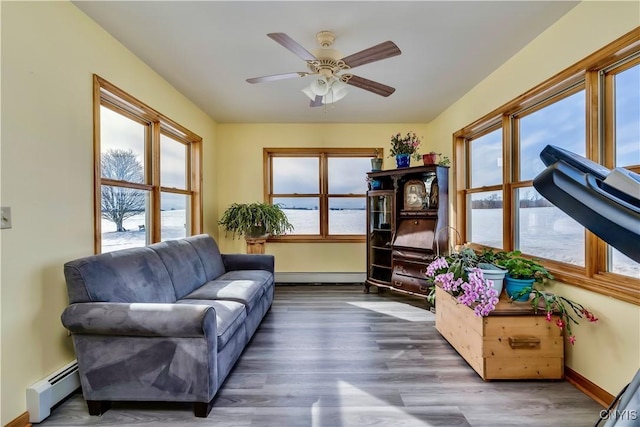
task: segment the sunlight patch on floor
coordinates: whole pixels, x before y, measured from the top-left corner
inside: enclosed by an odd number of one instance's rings
[[[426,309],[416,307],[411,305],[393,301],[366,301],[364,302],[348,302],[349,304],[379,313],[388,315],[412,322],[416,322],[435,321],[435,315]]]
[[[314,403],[311,410],[312,416],[312,426],[325,426],[329,425],[342,427],[352,425],[388,425],[390,421],[397,426],[410,426],[431,427],[432,424],[411,414],[399,407],[392,406],[387,402],[354,386],[348,382],[338,380],[336,384],[337,394],[341,403],[340,407],[335,406],[331,408],[323,407],[322,399]]]

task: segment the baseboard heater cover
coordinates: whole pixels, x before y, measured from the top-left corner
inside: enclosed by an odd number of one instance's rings
[[[51,412],[51,408],[80,387],[77,360],[72,361],[48,377],[28,387],[26,391],[27,407],[30,422],[35,423],[39,423],[49,416]]]
[[[347,273],[335,272],[326,272],[322,273],[312,272],[283,272],[281,273],[275,272],[275,280],[276,284],[295,283],[307,283],[311,284],[316,283],[362,284],[363,284],[366,279],[366,273],[351,272]]]

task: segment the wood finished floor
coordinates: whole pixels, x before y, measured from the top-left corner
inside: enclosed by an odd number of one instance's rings
[[[391,292],[364,294],[360,285],[278,285],[273,306],[217,396],[208,419],[194,418],[191,404],[117,402],[101,417],[89,416],[81,394],[75,394],[55,409],[49,417],[37,426],[199,426],[234,427],[252,426],[295,427],[315,426],[332,427],[361,426],[403,427],[416,426],[536,426],[571,427],[592,426],[602,408],[574,387],[563,381],[505,381],[483,382],[478,376],[434,328],[434,316],[427,309],[423,299]]]

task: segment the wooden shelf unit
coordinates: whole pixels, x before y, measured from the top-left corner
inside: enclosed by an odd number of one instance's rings
[[[435,165],[431,165],[372,172],[367,174],[369,178],[380,181],[380,189],[367,191],[367,278],[365,282],[365,292],[369,292],[370,286],[392,289],[425,297],[430,291],[424,274],[426,267],[436,254],[438,247],[444,252],[449,246],[448,217],[448,180],[449,168]]]

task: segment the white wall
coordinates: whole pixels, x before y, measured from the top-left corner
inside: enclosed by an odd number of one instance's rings
[[[447,141],[443,151],[452,154],[452,134],[581,60],[640,25],[640,2],[586,1],[578,5],[430,123],[427,129],[428,139],[434,141]],[[555,288],[557,292],[584,304],[600,318],[599,324],[584,322],[574,329],[577,340],[574,347],[566,346],[566,365],[615,396],[640,367],[640,307],[598,294],[558,283]]]
[[[1,231],[2,280],[1,305],[1,425],[5,424],[26,410],[25,391],[28,386],[45,377],[74,358],[72,344],[60,322],[60,315],[68,302],[62,267],[65,261],[93,253],[93,208],[92,73],[97,74],[204,138],[204,194],[206,219],[205,231],[217,234],[215,191],[217,180],[213,173],[215,124],[210,118],[69,2],[1,2],[2,52],[1,204],[12,208],[14,228]]]

